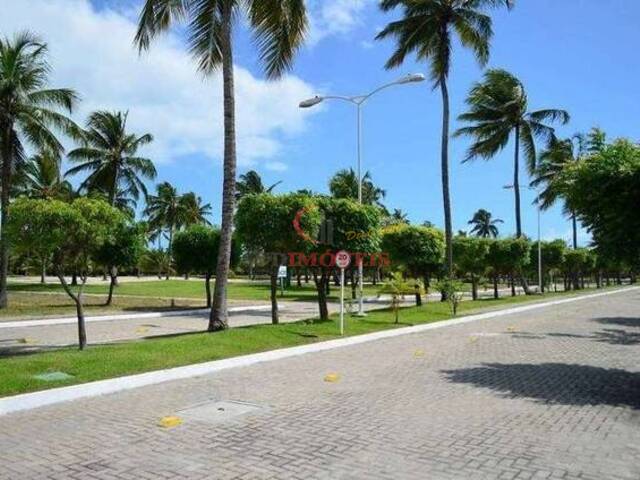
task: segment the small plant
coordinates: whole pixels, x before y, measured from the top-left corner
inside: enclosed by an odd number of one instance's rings
[[[400,306],[405,294],[410,294],[415,292],[414,286],[407,282],[403,277],[402,272],[394,272],[387,281],[383,284],[379,290],[378,294],[387,294],[391,295],[391,302],[390,306],[394,314],[396,325],[399,321],[399,314]]]
[[[437,288],[442,294],[448,303],[453,316],[457,315],[458,306],[462,300],[464,293],[462,287],[463,287],[462,283],[454,279],[449,278],[445,278],[437,284]]]

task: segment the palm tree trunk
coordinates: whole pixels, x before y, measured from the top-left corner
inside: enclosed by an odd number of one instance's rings
[[[8,125],[3,135],[2,143],[3,147],[2,156],[2,169],[0,205],[0,309],[8,307],[7,283],[9,256],[9,248],[8,241],[6,237],[6,226],[9,219],[9,206],[13,155],[11,149],[11,138],[12,125]]]
[[[210,331],[216,331],[228,328],[227,293],[227,283],[230,265],[233,219],[235,206],[236,160],[235,106],[234,87],[233,58],[231,35],[232,17],[231,2],[225,2],[223,9],[221,35],[222,68],[224,107],[224,169],[221,232],[213,300],[208,329]]]
[[[578,248],[577,237],[577,222],[575,213],[572,213],[572,220],[573,240],[573,246],[574,250]]]
[[[514,166],[514,184],[513,184],[515,199],[516,230],[516,237],[518,238],[522,237],[521,214],[519,172],[519,164],[520,136],[519,138],[520,130],[520,126],[515,126],[515,143]]]
[[[168,248],[168,252],[169,264],[166,273],[166,280],[169,280],[171,271],[172,255],[172,244],[174,233],[174,227],[173,223],[170,227],[169,231]]]
[[[271,310],[272,324],[277,325],[279,322],[279,317],[277,297],[278,281],[278,265],[274,265],[271,270],[270,275],[270,292]]]
[[[448,275],[453,276],[452,230],[451,205],[449,183],[449,133],[450,113],[449,96],[445,77],[440,79],[440,87],[442,96],[443,108],[441,147],[441,171],[443,195],[443,202],[445,221],[446,255],[446,260]]]

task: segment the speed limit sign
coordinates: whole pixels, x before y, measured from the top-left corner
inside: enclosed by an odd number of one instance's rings
[[[338,252],[337,252],[335,257],[335,261],[336,265],[337,266],[341,269],[345,269],[346,268],[350,265],[351,259],[350,254],[346,251],[342,250]]]

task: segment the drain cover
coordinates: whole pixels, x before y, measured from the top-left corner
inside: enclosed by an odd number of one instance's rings
[[[257,405],[243,402],[233,401],[213,401],[187,408],[178,412],[181,418],[185,421],[197,421],[215,424],[223,422],[246,414],[263,411],[264,407]]]
[[[57,371],[55,372],[51,372],[42,374],[34,375],[33,378],[44,381],[58,381],[65,380],[73,378],[73,376],[61,371]]]

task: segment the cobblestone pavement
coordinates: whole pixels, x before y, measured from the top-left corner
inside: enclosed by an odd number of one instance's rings
[[[619,294],[276,361],[10,415],[0,418],[0,479],[232,479],[491,479],[638,480],[640,469],[640,290]],[[242,401],[261,407],[251,412],[224,420],[242,405],[207,405],[215,401]],[[181,417],[184,423],[171,429],[159,426],[160,418],[169,415]],[[323,381],[330,372],[339,374],[338,382]]]

